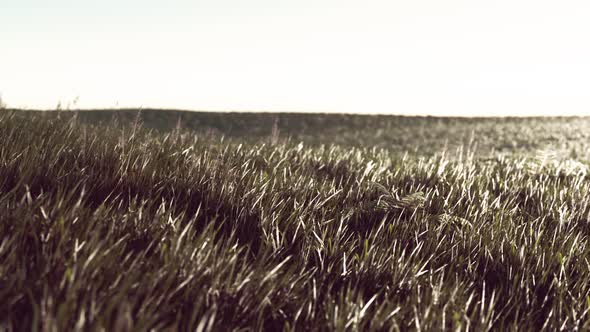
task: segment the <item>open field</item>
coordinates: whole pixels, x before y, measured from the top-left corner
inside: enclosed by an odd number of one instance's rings
[[[590,153],[590,118],[518,119],[456,119],[337,115],[180,113],[159,111],[89,112],[25,112],[0,110],[0,326],[21,330],[101,330],[111,331],[176,330],[427,330],[590,330]]]
[[[538,118],[457,118],[409,117],[378,115],[314,114],[220,113],[144,110],[141,114],[141,120],[144,127],[166,132],[179,127],[195,130],[202,135],[222,136],[242,142],[254,143],[267,142],[276,123],[281,139],[288,139],[293,142],[303,142],[307,145],[335,144],[344,147],[372,148],[371,147],[383,148],[393,152],[417,154],[427,156],[443,151],[454,152],[459,148],[468,148],[482,156],[494,156],[498,154],[525,155],[535,154],[540,150],[554,151],[565,157],[590,159],[590,152],[587,148],[590,138],[590,117],[558,117],[550,119]],[[137,119],[137,110],[122,110],[118,111],[98,110],[81,112],[77,115],[80,122],[93,124],[117,122],[131,125]],[[61,112],[65,117],[69,112]]]

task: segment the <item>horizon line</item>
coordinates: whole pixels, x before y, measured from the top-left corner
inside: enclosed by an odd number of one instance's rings
[[[124,111],[149,111],[172,112],[201,113],[243,114],[269,114],[267,115],[292,114],[325,115],[346,115],[369,116],[380,116],[430,118],[440,118],[501,119],[517,118],[521,119],[534,118],[589,118],[590,114],[586,115],[567,114],[563,115],[496,115],[442,115],[420,114],[408,114],[388,112],[365,112],[343,111],[310,111],[306,110],[296,111],[291,110],[287,111],[271,110],[231,110],[233,109],[221,110],[193,109],[150,107],[132,107],[79,108],[64,108],[60,109],[56,108],[21,108],[5,107],[4,111],[46,112],[90,112],[103,111],[107,112]]]

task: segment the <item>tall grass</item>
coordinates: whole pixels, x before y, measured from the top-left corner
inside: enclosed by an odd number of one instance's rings
[[[481,158],[476,153],[438,154],[426,157],[370,147],[312,146],[289,140],[243,144],[182,129],[161,133],[142,128],[141,122],[95,126],[81,123],[76,119],[5,112],[0,115],[0,318],[0,325],[17,330],[147,330],[151,329],[210,330],[516,330],[586,330],[590,328],[590,245],[590,187],[584,163],[547,154],[536,156],[503,155]]]

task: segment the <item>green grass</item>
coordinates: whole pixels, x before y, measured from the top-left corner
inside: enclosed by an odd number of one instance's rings
[[[559,330],[590,330],[590,182],[587,175],[589,143],[584,130],[590,119],[455,119],[301,115],[219,115],[187,114],[176,130],[177,113],[145,113],[140,117],[122,114],[118,121],[100,124],[87,113],[28,113],[3,110],[0,119],[0,325],[18,330],[268,330]],[[157,116],[169,116],[170,122],[149,119]],[[315,137],[310,128],[323,129]]]

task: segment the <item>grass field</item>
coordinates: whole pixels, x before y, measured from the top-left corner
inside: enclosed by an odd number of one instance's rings
[[[153,111],[89,112],[26,112],[5,110],[0,112],[0,329],[61,331],[72,330],[138,331],[151,330],[360,330],[365,331],[406,330],[590,330],[590,182],[588,176],[590,141],[590,118],[471,119],[413,118],[380,116],[267,114],[224,114]]]

